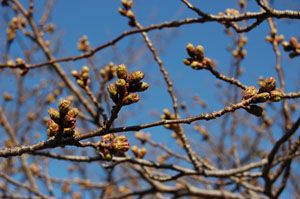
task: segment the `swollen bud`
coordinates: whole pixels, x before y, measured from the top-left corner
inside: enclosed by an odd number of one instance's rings
[[[144,73],[141,71],[135,71],[131,73],[128,77],[129,84],[130,83],[137,83],[143,79],[144,77]]]
[[[109,84],[107,88],[107,92],[108,91],[110,96],[112,100],[115,100],[117,96],[117,88],[115,84]]]
[[[65,114],[69,111],[71,105],[71,101],[69,100],[61,100],[59,105],[59,109],[60,113]]]
[[[195,55],[195,46],[194,48],[193,44],[189,43],[186,45],[186,48],[187,52],[190,57],[194,57]]]
[[[57,111],[57,110],[53,108],[49,108],[48,113],[48,114],[52,120],[56,122],[59,121],[60,115],[59,111]]]
[[[268,78],[267,78],[259,82],[259,83],[261,87],[259,91],[260,93],[265,92],[269,92],[275,89],[276,87],[276,79],[274,77],[270,77]]]
[[[139,95],[135,93],[132,93],[123,98],[122,103],[124,105],[130,105],[130,104],[138,102],[140,99]]]
[[[279,90],[274,90],[270,92],[271,97],[270,98],[271,101],[274,102],[278,102],[282,99],[283,95],[283,93]]]
[[[250,98],[257,94],[258,93],[258,89],[257,91],[256,87],[252,86],[248,87],[243,91],[243,99],[245,99],[245,100]]]
[[[122,135],[120,136],[116,136],[112,142],[112,146],[113,150],[118,151],[125,152],[129,150],[130,146],[130,145],[126,137],[127,136]]]
[[[123,79],[118,79],[115,84],[117,89],[117,91],[120,95],[124,95],[124,94],[126,90],[126,81]]]
[[[119,66],[118,64],[117,71],[117,75],[119,79],[126,79],[127,75],[127,68],[124,64],[120,64]]]
[[[269,100],[270,98],[270,94],[266,92],[262,92],[264,93],[260,93],[256,95],[253,99],[253,102],[256,103],[263,103]]]

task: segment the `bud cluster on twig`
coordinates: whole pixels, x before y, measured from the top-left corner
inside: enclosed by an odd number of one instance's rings
[[[126,136],[124,135],[118,135],[114,137],[112,134],[108,134],[101,137],[102,138],[100,142],[98,142],[98,150],[102,155],[104,159],[108,160],[112,159],[112,156],[115,155],[122,154],[126,152],[130,149],[130,145]]]
[[[280,90],[276,89],[276,81],[274,77],[268,77],[270,78],[263,79],[259,81],[259,85],[260,87],[258,91],[255,86],[251,86],[246,88],[243,92],[243,99],[247,100],[253,97],[252,103],[255,103],[251,104],[244,109],[248,111],[248,112],[258,117],[262,115],[263,109],[263,108],[254,104],[258,103],[263,103],[269,101],[273,102],[277,102],[281,100],[283,96],[283,94]]]
[[[184,59],[184,64],[187,65],[196,70],[198,70],[206,68],[215,66],[214,62],[210,59],[204,56],[204,47],[201,45],[194,47],[194,45],[190,43],[188,43],[186,47],[187,52],[189,56],[189,58]]]
[[[131,150],[136,158],[138,158],[142,159],[147,153],[147,149],[144,147],[140,148],[135,145],[132,147],[131,146]]]
[[[84,87],[89,86],[90,82],[89,70],[88,66],[83,66],[80,72],[80,73],[76,70],[74,70],[71,72],[73,77],[77,78],[76,79],[77,84],[82,88],[86,88]]]
[[[117,68],[115,64],[111,62],[110,63],[105,66],[105,67],[100,70],[100,74],[102,78],[106,81],[110,81],[112,79],[116,76],[116,70]]]
[[[123,16],[127,17],[129,20],[128,24],[131,26],[135,26],[135,16],[132,10],[131,9],[133,4],[133,0],[121,0],[122,6],[124,7],[120,8],[119,9],[119,13]]]
[[[20,15],[16,17],[13,17],[9,23],[7,30],[6,28],[7,40],[8,42],[12,42],[15,38],[16,36],[16,32],[18,29],[22,29],[26,27],[26,19],[22,16]]]
[[[165,108],[163,111],[163,113],[160,117],[161,120],[171,120],[176,119],[176,118],[175,114],[172,114],[169,109]],[[176,131],[178,128],[178,124],[165,124],[164,127],[168,129]]]
[[[282,42],[282,45],[285,51],[288,52],[289,52],[289,57],[293,58],[300,55],[300,39],[297,40],[295,37],[291,37],[288,43],[287,41]]]
[[[76,131],[75,132],[76,122],[76,117],[78,116],[79,112],[77,108],[72,108],[71,105],[71,101],[69,100],[61,100],[58,107],[58,110],[57,110],[53,108],[49,108],[48,113],[51,119],[49,120],[48,121],[48,127],[47,134],[49,137],[61,135],[65,137],[76,136],[80,133]]]
[[[116,82],[108,85],[107,90],[111,98],[115,104],[126,105],[127,105],[138,102],[140,98],[138,94],[135,92],[142,92],[148,89],[149,85],[148,83],[140,81],[144,79],[144,73],[141,71],[135,71],[129,74],[127,74],[127,67],[123,64],[122,64],[117,67],[117,71],[116,71],[118,79],[117,78]]]
[[[91,48],[90,44],[88,40],[88,37],[85,35],[83,35],[79,40],[77,44],[77,49],[83,52],[86,52],[90,50]]]

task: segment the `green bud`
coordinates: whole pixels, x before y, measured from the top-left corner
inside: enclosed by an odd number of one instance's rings
[[[253,99],[253,102],[256,103],[263,103],[269,100],[270,98],[270,94],[266,92],[262,92],[264,93],[260,93],[256,95]]]
[[[196,48],[197,56],[199,59],[203,59],[204,57],[204,47],[202,45],[198,45]]]
[[[59,109],[60,113],[65,114],[70,110],[71,105],[71,101],[69,100],[61,100],[59,104]]]
[[[123,97],[122,104],[125,105],[130,105],[130,104],[138,102],[140,99],[139,95],[135,93],[132,93],[128,95],[124,98]]]
[[[108,91],[111,98],[113,99],[117,97],[117,88],[115,84],[109,84],[107,88],[107,92]]]
[[[81,70],[82,73],[89,73],[89,69],[88,66],[83,66]]]
[[[83,80],[79,79],[75,81],[77,82],[77,84],[82,88],[86,87],[85,86],[85,84]]]
[[[248,87],[243,91],[243,99],[245,99],[245,100],[250,98],[257,94],[258,93],[258,89],[257,91],[256,87],[252,86]]]
[[[283,93],[279,90],[274,90],[270,92],[271,97],[270,98],[271,101],[274,102],[278,102],[282,99],[283,95]]]
[[[187,53],[188,53],[190,57],[194,57],[196,55],[196,51],[194,46],[192,45],[194,44],[188,43],[186,46]]]
[[[53,108],[49,108],[48,110],[48,114],[53,121],[58,122],[60,118],[60,114],[58,110],[57,112],[57,110]]]
[[[128,77],[128,80],[129,82],[135,84],[133,83],[138,83],[140,81],[144,78],[144,73],[141,71],[136,71],[132,72]]]
[[[89,79],[89,73],[87,72],[83,72],[81,76],[82,78],[82,80],[87,81],[85,80]]]
[[[247,112],[252,114],[258,117],[262,116],[263,108],[259,106],[255,105],[251,105],[245,108],[245,109]]]
[[[119,66],[118,64],[117,71],[117,77],[120,79],[126,79],[127,75],[127,68],[124,64],[120,64]]]

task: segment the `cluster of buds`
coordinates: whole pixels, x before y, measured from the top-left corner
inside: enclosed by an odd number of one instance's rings
[[[111,62],[110,63],[105,66],[105,67],[100,70],[100,74],[102,78],[106,81],[110,81],[112,79],[116,76],[116,72],[117,68],[115,64]]]
[[[89,70],[88,66],[83,66],[80,72],[80,73],[76,70],[71,71],[72,76],[76,78],[76,81],[78,85],[82,88],[86,88],[84,87],[89,86],[90,83]]]
[[[275,42],[280,44],[281,43],[284,41],[284,35],[281,34],[279,35],[278,36],[276,31],[273,31],[269,34],[271,35],[266,36],[266,41],[270,43],[271,43]]]
[[[144,133],[141,131],[137,131],[135,134],[135,138],[141,141],[142,144],[144,144],[150,139],[151,135],[150,133]]]
[[[147,149],[145,147],[139,148],[135,145],[131,148],[131,150],[136,158],[142,159],[147,153]]]
[[[77,49],[83,52],[86,52],[90,50],[91,49],[90,44],[88,40],[88,37],[85,35],[83,35],[79,40],[77,44]]]
[[[129,74],[127,74],[127,67],[123,64],[122,64],[117,67],[117,71],[116,71],[118,79],[117,78],[116,82],[108,85],[107,89],[111,99],[112,99],[115,104],[126,105],[132,104],[138,102],[140,98],[138,94],[135,92],[142,92],[148,89],[149,85],[148,83],[140,81],[144,78],[144,73],[141,71],[135,71]]]
[[[246,37],[242,35],[241,36],[238,40],[237,43],[237,48],[232,51],[232,55],[237,59],[241,60],[242,59],[247,55],[247,51],[244,48],[245,44],[246,46],[247,41],[247,37]]]
[[[175,114],[172,114],[169,109],[165,108],[163,111],[163,114],[160,116],[161,120],[172,120],[176,119]],[[178,129],[178,125],[176,124],[165,124],[164,127],[171,130],[176,130]]]
[[[122,155],[130,149],[130,145],[126,136],[124,135],[114,136],[110,134],[108,134],[103,136],[100,142],[98,144],[98,150],[102,155],[104,159],[108,160],[112,159],[112,156],[115,155]]]
[[[17,17],[13,17],[9,23],[8,27],[6,31],[7,35],[7,39],[9,42],[13,41],[16,35],[16,31],[19,29],[23,29],[26,25],[26,20],[23,16],[19,16]]]
[[[120,8],[119,9],[119,13],[123,16],[127,17],[129,20],[129,25],[134,27],[135,25],[135,16],[132,10],[131,9],[133,4],[133,0],[121,0],[122,6],[124,7]]]
[[[300,39],[297,40],[295,37],[291,37],[288,43],[287,41],[282,42],[282,45],[285,51],[288,52],[289,52],[289,56],[292,58],[293,58],[300,55]]]
[[[59,111],[53,108],[49,108],[48,113],[51,119],[47,121],[48,126],[47,135],[50,137],[54,136],[61,135],[65,137],[76,136],[78,136],[79,132],[75,131],[76,123],[76,117],[78,116],[79,112],[77,108],[72,108],[71,105],[71,101],[69,100],[61,100],[58,107]]]
[[[194,45],[190,43],[188,43],[186,47],[187,52],[189,56],[189,58],[184,59],[184,64],[192,67],[193,69],[198,70],[203,69],[208,67],[212,67],[215,65],[213,61],[210,59],[204,56],[204,47],[201,45],[194,47]]]
[[[276,89],[276,81],[274,77],[268,77],[270,78],[263,79],[259,81],[259,85],[260,87],[258,91],[255,86],[251,86],[247,88],[243,91],[243,99],[247,100],[253,97],[252,103],[263,103],[269,101],[273,102],[277,102],[281,100],[283,96],[283,94],[280,90]],[[263,110],[261,107],[254,104],[252,104],[247,107],[244,108],[250,113],[255,115],[259,117],[260,116],[262,115]]]

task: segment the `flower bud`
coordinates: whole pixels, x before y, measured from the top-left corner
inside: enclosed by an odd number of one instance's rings
[[[79,112],[80,111],[76,108],[71,108],[67,113],[67,114],[69,117],[73,117],[74,118],[78,116]]]
[[[268,78],[267,78],[259,82],[259,83],[261,87],[259,91],[260,93],[265,92],[269,92],[275,89],[276,87],[276,79],[274,77],[270,77]]]
[[[130,86],[129,90],[132,92],[142,92],[148,89],[149,88],[149,84],[145,82],[140,82],[136,84]]]
[[[243,91],[243,99],[245,99],[245,100],[250,98],[257,94],[258,93],[258,89],[257,91],[256,87],[252,86],[248,87]]]
[[[118,79],[115,84],[117,89],[118,94],[119,94],[123,96],[126,90],[126,81],[123,79]]]
[[[124,64],[120,64],[119,66],[118,64],[117,71],[117,75],[119,79],[126,79],[127,75],[127,68]]]
[[[71,105],[71,101],[67,100],[61,100],[59,104],[59,109],[60,113],[65,114],[70,110]]]
[[[132,84],[137,83],[140,81],[144,78],[144,73],[141,71],[135,71],[131,73],[128,77],[128,79],[129,83],[134,83]]]
[[[79,78],[79,74],[77,70],[72,70],[71,73],[73,77],[78,78]]]
[[[196,53],[195,48],[193,45],[194,44],[188,43],[186,46],[186,48],[187,52],[190,57],[194,57]]]
[[[202,45],[198,45],[196,48],[197,56],[200,60],[204,58],[204,47]]]
[[[76,81],[78,85],[82,88],[86,87],[85,86],[85,84],[83,80],[79,79],[76,80]]]
[[[122,135],[120,136],[116,136],[112,142],[112,146],[113,150],[117,151],[124,152],[128,151],[130,147],[130,144],[129,144],[127,139],[126,136]]]
[[[270,92],[271,97],[270,98],[271,101],[274,102],[278,102],[282,99],[283,95],[283,93],[279,90],[274,90]]]
[[[89,73],[87,72],[83,72],[81,76],[83,81],[87,81],[85,80],[89,79]]]
[[[75,129],[76,125],[76,118],[72,117],[68,115],[65,115],[63,123],[64,127],[66,127],[70,128]]]
[[[283,44],[282,45],[285,51],[291,51],[292,49],[292,48],[289,42],[285,41],[281,43]]]
[[[82,73],[89,73],[89,69],[88,66],[83,66],[81,70]]]
[[[183,62],[185,65],[190,65],[191,64],[191,60],[189,59],[184,59]]]
[[[295,37],[291,37],[289,42],[290,42],[291,47],[294,49],[296,49],[298,47],[298,43],[296,38]]]
[[[247,112],[252,114],[258,117],[262,116],[263,108],[259,106],[255,105],[251,105],[245,108],[245,109]]]
[[[25,65],[25,61],[21,58],[17,57],[19,58],[16,58],[16,64],[19,65]]]
[[[57,110],[53,108],[49,108],[48,110],[48,114],[53,121],[58,122],[60,118],[60,114],[58,110],[57,112]]]
[[[128,95],[124,98],[123,97],[122,104],[125,105],[130,105],[130,104],[138,102],[140,99],[139,95],[135,93],[132,93]]]
[[[137,146],[135,145],[131,147],[131,149],[135,157],[138,157],[139,155],[139,150]]]
[[[47,133],[49,137],[55,136],[58,132],[59,130],[59,125],[52,120],[48,120],[48,123],[47,121],[48,128]]]
[[[264,93],[260,93],[256,95],[253,99],[253,102],[256,103],[263,103],[269,100],[270,98],[270,94],[266,92],[262,92]]]
[[[147,154],[147,149],[143,147],[143,149],[142,147],[139,151],[139,158],[143,159],[142,158]]]
[[[117,88],[115,84],[109,84],[107,88],[107,92],[108,91],[110,96],[113,101],[115,101],[117,98]]]

